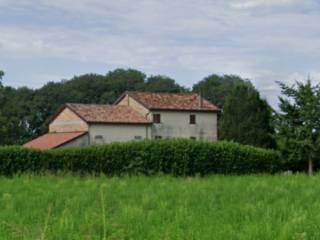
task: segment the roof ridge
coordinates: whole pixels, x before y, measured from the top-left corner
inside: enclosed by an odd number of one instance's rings
[[[63,134],[76,133],[80,133],[78,134],[87,132],[89,131],[68,131],[64,132],[49,132],[43,135],[50,134]]]
[[[113,104],[105,104],[91,103],[66,103],[64,104],[68,106],[73,105],[89,105],[104,106],[113,106]]]
[[[65,105],[73,110],[77,111],[77,109],[74,109],[73,106],[75,105],[91,107],[93,106],[102,107],[106,107],[115,108],[113,109],[118,108],[130,108],[134,110],[136,110],[130,106],[126,105],[122,105],[108,104],[93,104],[95,103],[91,104],[73,103],[66,103]]]
[[[128,94],[133,93],[139,93],[154,94],[172,94],[187,95],[199,95],[198,93],[192,92],[160,92],[144,91],[126,91],[124,92]]]
[[[160,110],[195,111],[211,111],[215,112],[220,111],[218,107],[202,96],[201,94],[193,92],[180,92],[176,93],[164,92],[154,92],[132,91],[128,91],[124,94],[115,102],[116,104],[126,95],[130,96],[138,102],[147,109],[152,110]]]

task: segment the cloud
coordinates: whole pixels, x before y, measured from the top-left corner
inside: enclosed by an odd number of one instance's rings
[[[65,29],[53,29],[45,31],[37,29],[28,29],[0,28],[4,37],[0,39],[0,45],[3,46],[0,50],[1,55],[10,55],[22,57],[26,59],[40,58],[43,56],[90,63],[95,62],[98,64],[122,65],[129,66],[156,72],[163,68],[169,68],[173,66],[187,71],[206,72],[215,71],[220,73],[235,72],[241,73],[245,69],[249,70],[252,66],[244,61],[238,60],[241,55],[241,50],[234,50],[226,48],[210,47],[206,46],[174,45],[159,42],[155,43],[150,39],[145,39],[123,38],[116,35],[101,35],[97,38],[98,34],[93,31],[84,33],[81,31],[72,31]],[[234,57],[237,53],[239,57]]]
[[[316,72],[320,67],[320,33],[318,24],[320,20],[319,5],[315,0],[300,1],[296,0],[215,0],[164,1],[148,0],[138,0],[133,2],[128,0],[109,1],[97,0],[80,0],[76,1],[66,0],[0,0],[0,17],[5,16],[5,21],[0,21],[0,63],[12,58],[27,61],[39,61],[44,58],[58,59],[66,65],[79,63],[79,73],[84,64],[90,65],[132,67],[151,73],[171,74],[181,83],[189,86],[210,73],[231,74],[238,74],[244,77],[252,78],[255,84],[270,101],[274,102],[277,86],[274,81],[281,80],[290,81],[290,76],[294,73]],[[52,72],[45,76],[63,76],[63,72]],[[39,69],[30,69],[29,76],[33,76]],[[41,71],[38,79],[48,80]]]
[[[238,0],[230,3],[230,6],[236,9],[250,9],[260,7],[269,7],[282,6],[286,6],[291,5],[295,3],[300,2],[299,0]]]

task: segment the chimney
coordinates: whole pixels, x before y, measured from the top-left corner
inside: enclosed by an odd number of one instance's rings
[[[199,108],[202,108],[203,106],[203,100],[202,95],[202,91],[200,91],[199,94]]]

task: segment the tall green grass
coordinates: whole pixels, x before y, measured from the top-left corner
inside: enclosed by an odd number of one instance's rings
[[[160,239],[294,239],[320,239],[320,176],[308,177],[303,175],[291,176],[214,176],[203,178],[144,177],[130,177],[114,178],[102,177],[48,176],[24,176],[10,178],[0,177],[0,239]]]

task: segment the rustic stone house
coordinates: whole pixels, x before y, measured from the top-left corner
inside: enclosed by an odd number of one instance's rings
[[[28,148],[49,149],[61,147],[79,146],[136,140],[153,139],[188,138],[198,140],[206,140],[213,141],[217,140],[217,114],[219,110],[216,106],[194,93],[159,93],[137,92],[126,92],[112,105],[78,104],[66,104],[60,108],[52,118],[49,124],[49,133],[46,134],[23,145]]]

